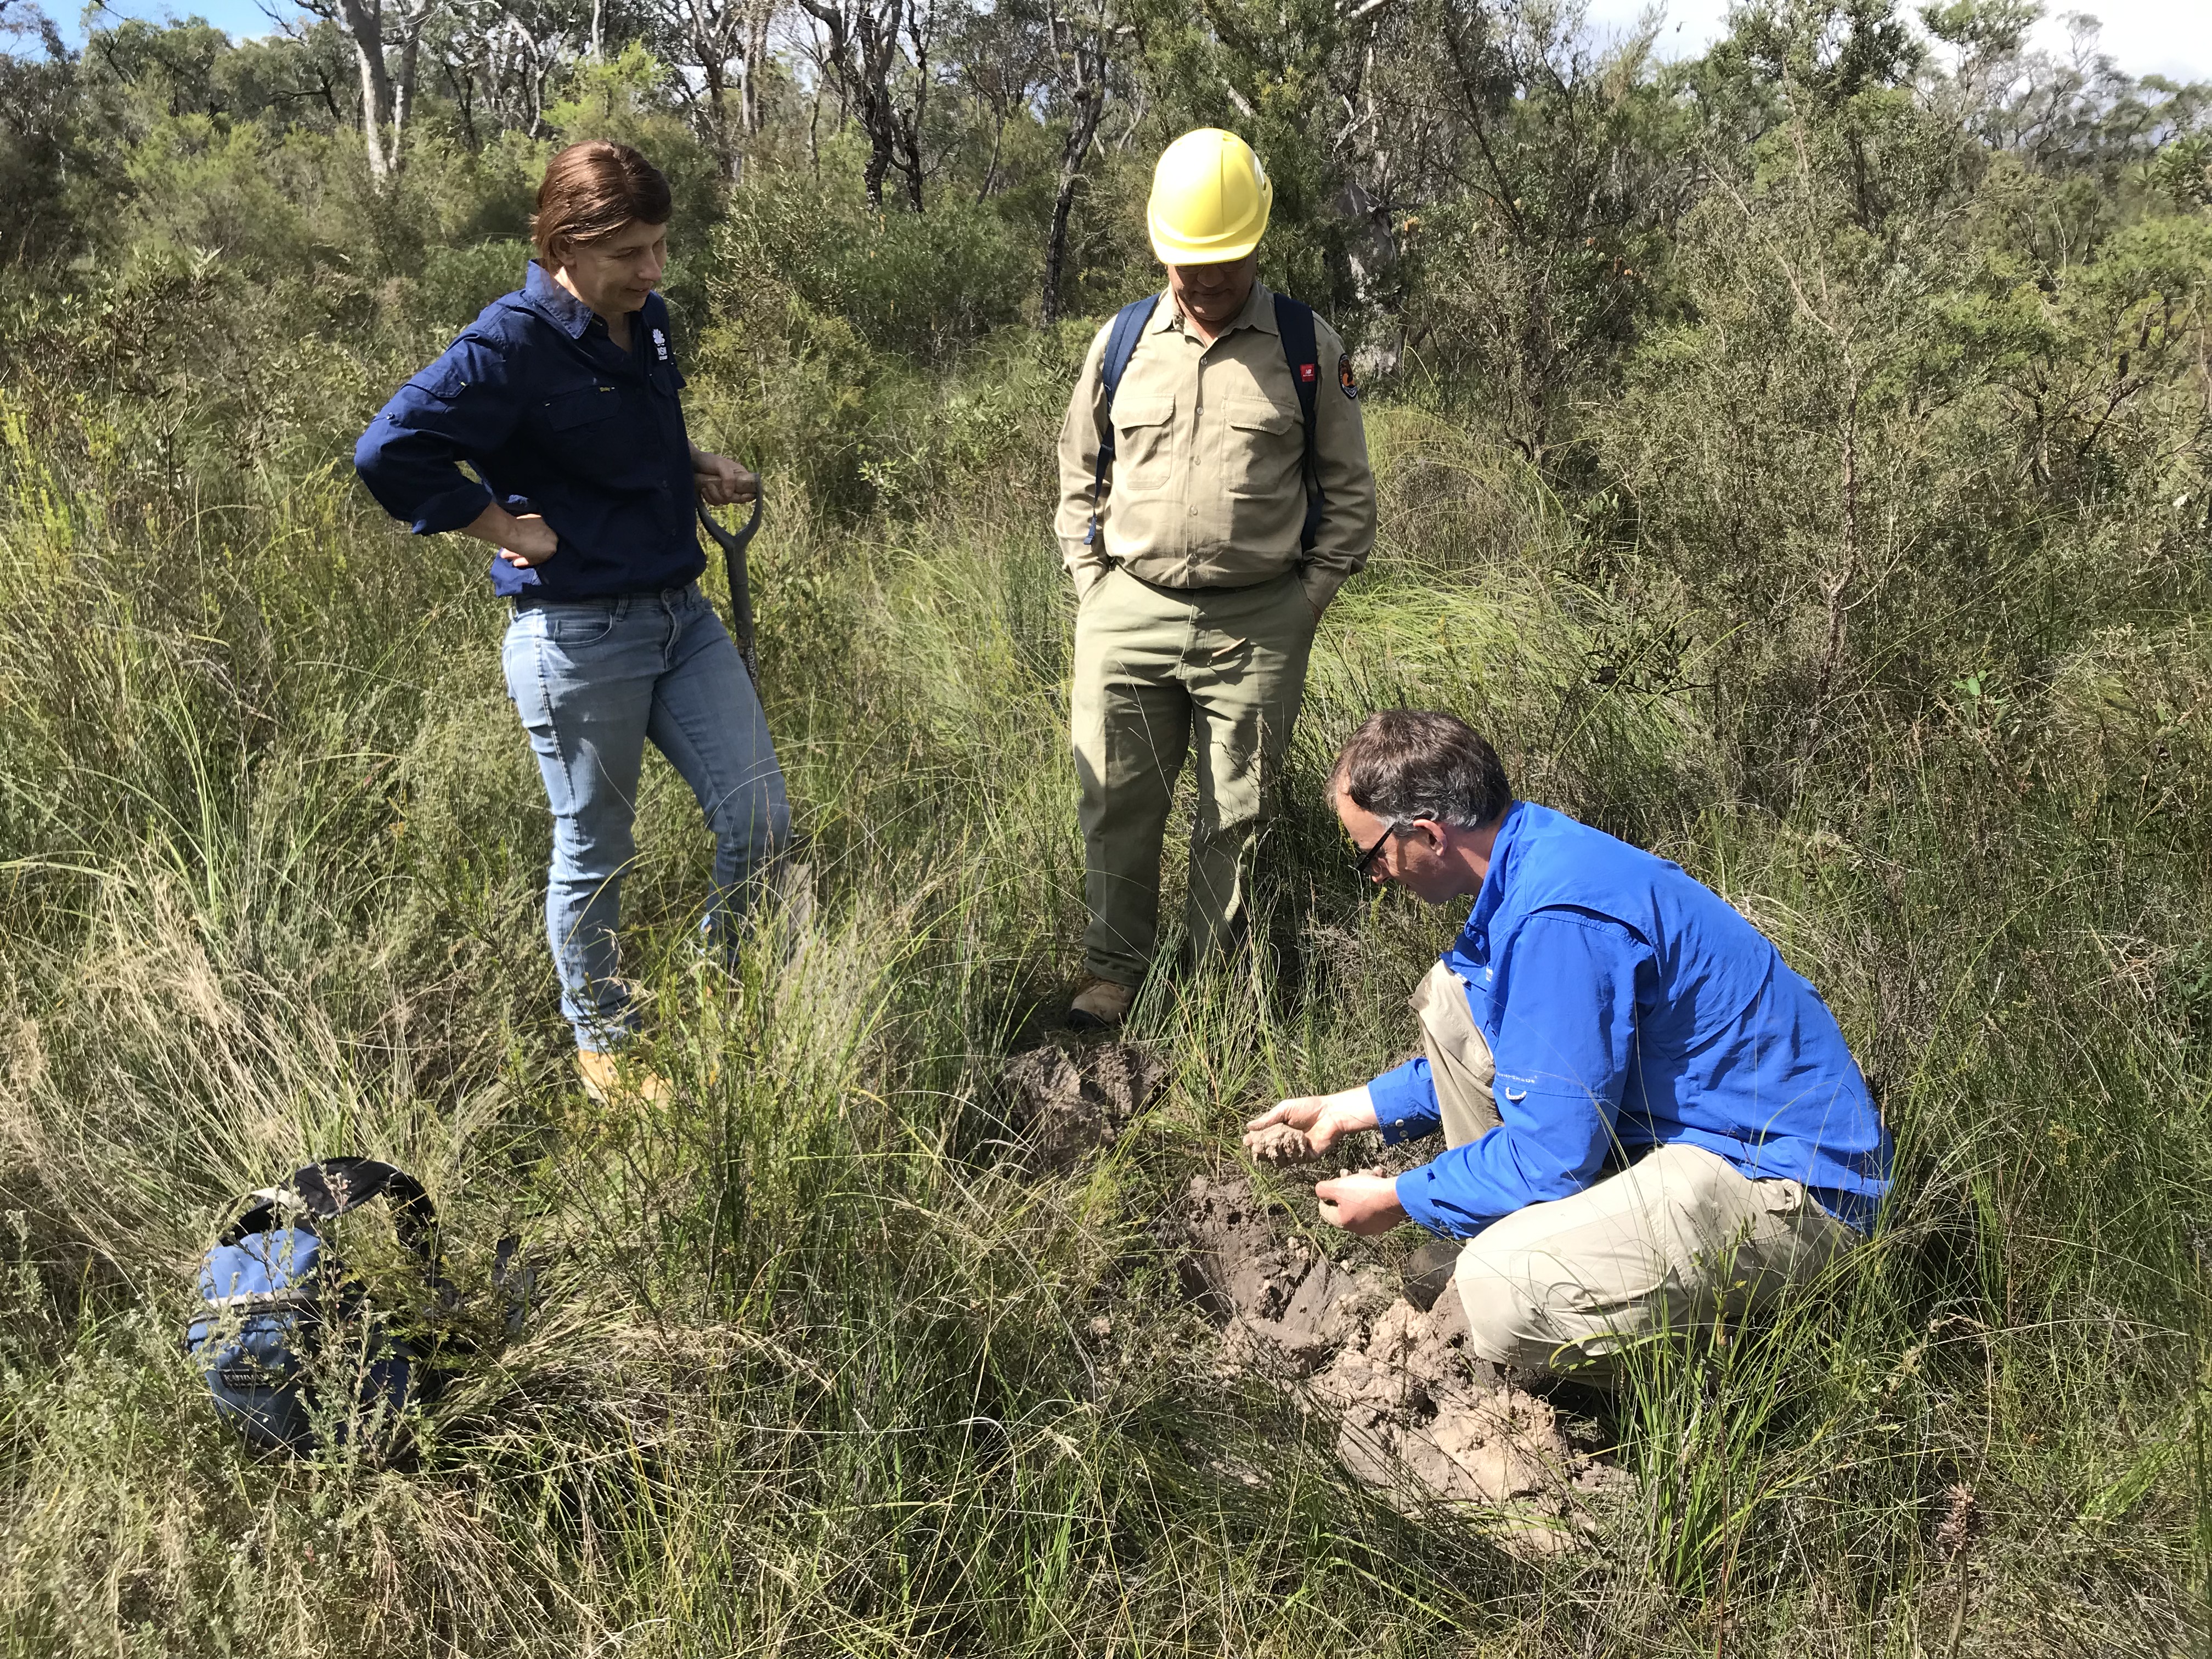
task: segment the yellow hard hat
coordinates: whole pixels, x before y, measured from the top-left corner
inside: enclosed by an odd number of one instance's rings
[[[1147,215],[1151,242],[1157,257],[1166,265],[1223,263],[1243,258],[1255,248],[1267,224],[1273,189],[1255,153],[1240,137],[1223,130],[1206,127],[1183,135],[1168,147],[1157,163]]]

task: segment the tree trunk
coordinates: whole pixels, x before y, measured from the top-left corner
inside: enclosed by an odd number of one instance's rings
[[[757,134],[763,128],[763,118],[758,74],[769,54],[767,40],[774,0],[756,0],[749,15],[744,52],[742,62],[741,127],[747,135]]]
[[[1047,246],[1039,313],[1041,326],[1054,327],[1058,322],[1072,210],[1085,159],[1096,137],[1106,101],[1110,49],[1115,30],[1111,0],[1097,0],[1097,13],[1080,24],[1073,17],[1050,19],[1069,111]]]
[[[1065,138],[1048,236],[1039,315],[1042,326],[1051,328],[1060,320],[1060,300],[1073,198],[1081,176],[1082,162],[1095,136],[1105,101],[1103,81],[1096,81],[1072,112],[1069,128]]]
[[[724,179],[734,181],[738,176],[738,156],[730,132],[724,97],[727,86],[724,64],[715,59],[714,53],[702,45],[695,48],[702,60],[704,100],[703,118],[708,145]]]
[[[907,30],[910,52],[915,70],[915,91],[912,110],[899,118],[901,169],[905,179],[909,206],[917,216],[924,210],[923,185],[924,181],[922,131],[928,88],[928,55],[931,18],[925,18],[923,9],[929,0],[911,0],[907,8]]]
[[[400,53],[400,75],[393,94],[388,156],[390,173],[395,176],[404,169],[404,136],[411,112],[416,83],[423,20],[419,15],[406,34]]]
[[[896,156],[901,137],[899,116],[889,86],[907,0],[851,0],[844,6],[830,0],[799,0],[802,7],[822,24],[829,40],[823,64],[839,89],[841,104],[856,110],[870,143],[870,157],[864,172],[864,187],[872,210],[883,210],[884,184]],[[918,183],[910,179],[909,195],[918,194]]]
[[[861,118],[871,137],[871,159],[863,178],[870,204],[879,213],[883,208],[884,184],[896,156],[899,134],[897,113],[889,85],[905,0],[890,0],[887,15],[879,16],[866,1],[856,10],[860,23],[861,80],[859,90]]]
[[[392,45],[385,27],[386,0],[337,0],[337,18],[355,49],[362,80],[362,125],[372,182],[381,186],[398,175],[404,167],[404,138],[415,99],[422,36],[436,0],[395,0],[394,15],[398,21],[398,78],[395,84],[385,56]],[[321,4],[309,9],[328,18]]]
[[[373,10],[363,6],[362,0],[338,0],[343,22],[356,52],[361,73],[362,98],[362,125],[371,179],[380,186],[396,172],[397,156],[386,151],[384,134],[393,108],[393,91],[385,61],[380,0]]]

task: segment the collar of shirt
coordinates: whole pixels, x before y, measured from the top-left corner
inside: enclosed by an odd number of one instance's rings
[[[525,302],[571,339],[580,339],[596,318],[594,312],[559,283],[538,261],[528,262],[522,294]]]
[[[1477,964],[1487,963],[1489,951],[1489,926],[1504,900],[1520,840],[1520,830],[1526,819],[1526,802],[1516,801],[1510,805],[1493,842],[1485,879],[1454,949]]]
[[[1245,328],[1255,328],[1270,334],[1279,333],[1271,291],[1255,277],[1247,302],[1235,319],[1215,337],[1218,340]],[[1170,331],[1188,332],[1186,320],[1170,289],[1163,294],[1164,302],[1157,306],[1147,332]]]

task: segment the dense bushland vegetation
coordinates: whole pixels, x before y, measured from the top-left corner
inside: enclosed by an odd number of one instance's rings
[[[1534,4],[842,0],[734,6],[399,0],[251,42],[193,23],[96,27],[82,53],[8,0],[0,113],[0,1615],[9,1652],[1450,1651],[2171,1652],[2202,1638],[2212,1530],[2206,1238],[2212,1219],[2212,95],[2028,52],[2021,0],[1755,3],[1703,58],[1672,66]],[[1318,793],[1325,757],[1360,712],[1396,701],[1457,708],[1498,737],[1525,790],[1678,859],[1765,926],[1838,1009],[1900,1138],[1899,1185],[1879,1237],[1829,1293],[1698,1370],[1652,1360],[1617,1426],[1637,1486],[1580,1552],[1516,1561],[1464,1515],[1400,1511],[1336,1468],[1325,1431],[1216,1370],[1150,1224],[1253,1101],[1369,1075],[1413,1040],[1403,996],[1454,921],[1358,890]],[[1265,949],[1146,993],[1134,1029],[1175,1065],[1169,1104],[1096,1167],[1039,1182],[998,1168],[1000,1064],[1041,1032],[1073,969],[1081,872],[1063,730],[1069,607],[1048,534],[1051,433],[1096,319],[1150,284],[1141,196],[1158,144],[1203,120],[1246,131],[1279,182],[1265,274],[1324,307],[1356,346],[1383,496],[1382,544],[1325,623],[1270,871]],[[819,906],[765,928],[735,988],[697,980],[681,946],[708,854],[681,784],[654,763],[629,909],[676,1107],[611,1121],[575,1095],[537,919],[548,834],[541,793],[501,690],[478,549],[407,539],[351,481],[350,441],[390,389],[521,273],[529,195],[553,145],[605,133],[641,144],[678,185],[671,298],[686,336],[695,434],[763,469],[772,517],[756,553],[765,692],[817,872]],[[284,1465],[252,1459],[216,1424],[176,1344],[191,1260],[229,1196],[337,1150],[391,1156],[434,1187],[459,1283],[482,1293],[492,1238],[517,1230],[544,1272],[522,1339],[469,1370],[397,1467],[343,1447]]]

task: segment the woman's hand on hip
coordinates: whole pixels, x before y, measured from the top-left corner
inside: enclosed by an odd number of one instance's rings
[[[494,501],[463,530],[465,533],[494,544],[501,559],[514,566],[525,568],[543,564],[559,550],[558,535],[539,514],[514,515]]]
[[[728,458],[694,448],[692,457],[696,487],[701,499],[711,507],[751,501],[758,495],[760,480],[755,473]]]

